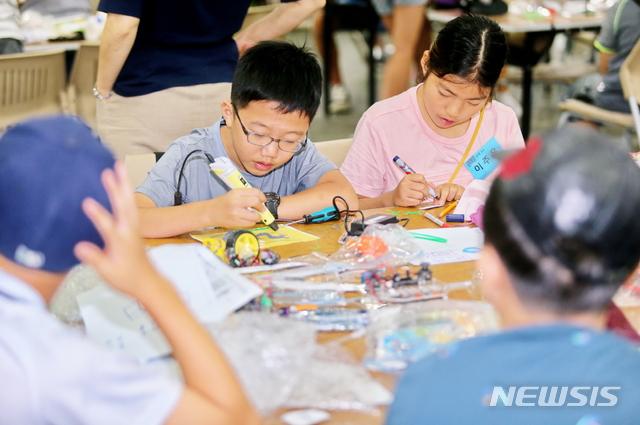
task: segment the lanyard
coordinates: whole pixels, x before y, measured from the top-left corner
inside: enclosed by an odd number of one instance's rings
[[[474,143],[480,128],[484,115],[485,107],[483,107],[480,112],[479,120],[478,121],[472,137],[467,147],[465,152],[455,170],[447,183],[452,183],[461,168],[467,157],[469,153],[471,148]]]

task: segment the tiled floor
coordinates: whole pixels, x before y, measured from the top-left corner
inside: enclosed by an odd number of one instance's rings
[[[349,114],[325,116],[322,106],[310,128],[310,139],[316,141],[323,141],[351,137],[362,114],[367,108],[367,67],[365,59],[366,47],[360,34],[356,32],[348,32],[344,31],[337,34],[340,67],[345,85],[351,93],[353,108]],[[567,89],[567,85],[557,84],[546,86],[541,83],[534,83],[533,90],[532,121],[532,134],[540,133],[556,125],[560,114],[556,106],[563,96]],[[310,30],[299,30],[287,36],[290,40],[299,45],[305,44],[314,49],[313,35]],[[579,44],[574,46],[573,53],[564,59],[568,63],[574,61],[587,60],[590,54],[589,46]],[[515,98],[520,99],[520,85],[512,84],[509,89]],[[621,133],[619,129],[613,128],[608,128],[604,130],[613,137],[618,138]],[[381,75],[383,65],[378,63],[377,76]]]

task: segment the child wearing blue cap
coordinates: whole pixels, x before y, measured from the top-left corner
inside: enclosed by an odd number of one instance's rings
[[[29,121],[10,128],[0,139],[0,383],[0,424],[152,424],[259,423],[259,418],[246,398],[228,363],[206,331],[196,322],[168,282],[157,273],[147,259],[144,245],[138,234],[137,213],[123,163],[114,164],[113,157],[86,125],[70,117],[54,117]],[[154,319],[172,346],[174,356],[182,369],[184,384],[147,369],[121,354],[98,346],[54,319],[45,306],[70,270],[79,260],[92,266],[116,289],[136,298]]]
[[[461,341],[419,361],[408,368],[397,388],[395,400],[389,411],[387,425],[453,424],[550,424],[555,425],[636,424],[640,415],[640,352],[625,340],[604,330],[605,311],[616,291],[635,269],[640,259],[640,170],[627,154],[597,133],[567,126],[539,140],[530,140],[526,148],[505,160],[500,175],[491,188],[484,212],[485,245],[478,265],[483,273],[483,291],[486,299],[494,305],[501,316],[504,330],[498,334]]]

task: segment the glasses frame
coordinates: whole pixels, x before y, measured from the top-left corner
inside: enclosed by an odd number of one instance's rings
[[[255,146],[265,147],[276,141],[279,149],[285,152],[291,153],[295,153],[299,151],[307,145],[308,139],[308,130],[306,134],[303,141],[299,141],[290,139],[277,139],[265,134],[257,132],[247,130],[240,118],[236,106],[232,103],[233,108],[234,112],[243,131],[247,138],[247,142]],[[265,144],[259,144],[249,141],[249,135],[254,134],[263,137],[269,138],[271,140]],[[281,141],[292,142],[298,143],[297,144],[296,150],[287,150],[282,148],[280,144]]]

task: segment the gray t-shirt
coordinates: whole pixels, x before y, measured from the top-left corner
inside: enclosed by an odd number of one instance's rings
[[[619,73],[623,63],[640,37],[640,6],[632,0],[620,0],[607,11],[606,18],[595,44],[600,51],[613,54],[609,62],[608,71],[603,77],[604,88],[596,94],[595,103],[599,106],[611,110],[630,113],[629,105],[624,98]]]
[[[211,127],[193,130],[188,136],[182,137],[171,144],[163,156],[153,168],[144,182],[135,190],[149,197],[159,207],[174,206],[174,195],[177,189],[180,170],[187,155],[194,150],[202,150],[215,158],[228,155],[224,148],[220,134],[220,120]],[[251,186],[265,192],[277,192],[282,198],[314,187],[322,176],[337,167],[318,151],[314,144],[309,141],[306,147],[297,152],[289,162],[275,169],[265,176],[256,176],[239,170]],[[208,161],[203,153],[198,152],[191,155],[185,165],[180,187],[184,203],[196,202],[215,198],[229,192],[224,184],[219,181],[210,170]]]

